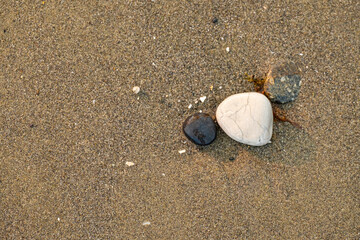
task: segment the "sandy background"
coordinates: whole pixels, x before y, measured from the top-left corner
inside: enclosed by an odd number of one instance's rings
[[[360,218],[359,198],[360,78],[360,2],[356,0],[332,1],[159,1],[0,1],[0,235],[2,239],[358,239]],[[212,112],[221,101],[231,94],[253,90],[253,86],[244,80],[245,73],[264,74],[270,65],[283,61],[292,61],[301,65],[303,83],[301,93],[296,101],[283,107],[290,117],[304,127],[303,132],[287,123],[275,123],[272,143],[263,147],[250,147],[234,142],[221,131],[213,145],[201,148],[190,143],[181,132],[181,124],[187,116],[200,110]],[[131,91],[136,84],[143,91],[137,96]],[[194,103],[200,96],[208,96],[204,103]],[[126,166],[127,161],[135,162],[134,166]],[[191,109],[187,108],[190,103],[195,106]],[[184,148],[186,153],[178,154]]]

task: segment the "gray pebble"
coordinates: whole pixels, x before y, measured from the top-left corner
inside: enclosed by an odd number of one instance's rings
[[[281,103],[285,103],[293,101],[298,97],[300,91],[301,85],[301,78],[297,71],[295,65],[291,65],[287,64],[288,65],[283,65],[275,68],[270,71],[264,84],[264,92],[272,102]]]

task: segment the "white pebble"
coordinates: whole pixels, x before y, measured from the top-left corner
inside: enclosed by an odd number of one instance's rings
[[[230,50],[229,46],[228,48],[227,46],[226,51],[229,52]]]
[[[148,221],[146,221],[141,224],[145,226],[146,225],[150,225],[150,222]]]
[[[92,103],[95,104],[96,100],[92,100]]]
[[[254,146],[261,146],[269,143],[272,135],[273,123],[273,114],[270,101],[262,94],[255,92],[250,92],[248,93],[242,93],[233,95],[225,99],[218,107],[216,113],[216,117],[217,121],[220,126],[228,136],[237,141],[246,144]]]
[[[185,153],[187,151],[184,149],[182,150],[177,151],[181,154]]]
[[[188,108],[191,109],[192,108],[192,104],[189,104]]]
[[[138,94],[140,91],[140,87],[136,86],[134,86],[132,90],[135,94]]]
[[[204,102],[206,98],[206,96],[203,96],[199,98],[201,102]]]
[[[130,167],[130,166],[134,166],[136,164],[132,162],[128,162],[128,160],[125,164]]]

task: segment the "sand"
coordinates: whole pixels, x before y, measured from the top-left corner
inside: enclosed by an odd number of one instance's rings
[[[359,198],[360,78],[360,1],[337,1],[97,1],[0,1],[0,235],[2,239],[358,239],[360,220]],[[204,147],[197,147],[186,139],[180,127],[187,116],[199,111],[213,113],[222,100],[235,93],[253,91],[253,86],[245,80],[245,74],[265,74],[270,65],[289,60],[300,65],[303,84],[297,101],[281,106],[290,118],[303,126],[303,131],[287,123],[275,122],[272,143],[262,147],[250,147],[233,141],[220,130],[214,144]],[[141,92],[135,95],[132,88],[139,85]],[[198,98],[203,96],[207,97],[203,104]]]

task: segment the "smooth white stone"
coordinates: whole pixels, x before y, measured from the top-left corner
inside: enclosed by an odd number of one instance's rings
[[[273,123],[273,114],[270,101],[262,94],[255,92],[250,92],[248,93],[242,93],[233,95],[225,99],[218,107],[216,113],[216,117],[217,121],[220,126],[228,136],[237,141],[246,144],[254,146],[261,146],[269,143],[272,135]]]

